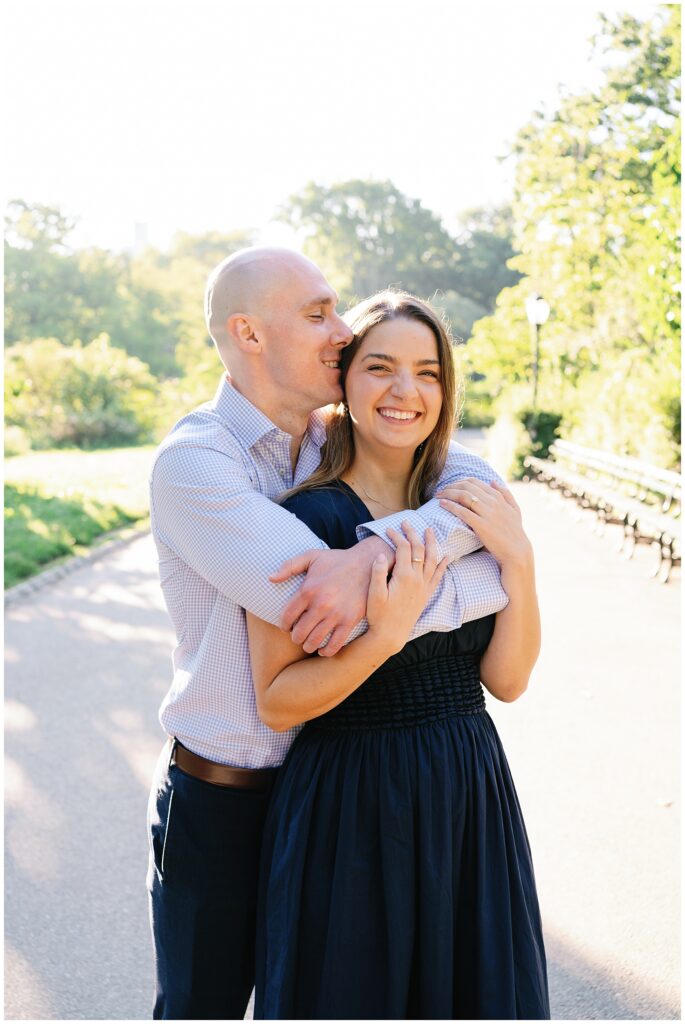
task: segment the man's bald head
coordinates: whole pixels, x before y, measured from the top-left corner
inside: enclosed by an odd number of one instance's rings
[[[352,340],[352,332],[335,310],[339,298],[318,267],[306,257],[287,249],[255,246],[236,253],[220,263],[210,275],[206,288],[205,307],[207,326],[234,386],[277,424],[294,434],[300,433],[312,410],[341,399],[339,353]]]
[[[205,293],[205,315],[208,330],[220,351],[228,339],[226,328],[227,320],[233,315],[261,315],[268,313],[270,305],[277,296],[305,272],[311,275],[312,271],[320,273],[314,263],[299,253],[284,248],[270,247],[250,247],[233,254],[219,264],[209,276]]]

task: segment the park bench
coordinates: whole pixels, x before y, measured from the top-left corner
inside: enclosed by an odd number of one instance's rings
[[[543,459],[530,455],[523,460],[528,476],[534,475],[542,482],[576,501],[581,508],[590,510],[595,514],[598,532],[603,532],[607,524],[618,524],[623,528],[619,549],[626,558],[631,557],[638,543],[648,543],[658,546],[658,558],[651,576],[667,583],[673,566],[681,562],[680,534],[681,478],[678,473],[656,467],[627,456],[620,456],[562,441],[555,441],[548,450],[552,458]]]

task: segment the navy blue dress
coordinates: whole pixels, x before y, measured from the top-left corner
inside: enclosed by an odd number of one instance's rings
[[[256,1017],[266,1019],[549,1019],[549,1008],[544,947],[529,844],[515,789],[497,732],[485,708],[478,661],[492,636],[494,615],[445,633],[431,633],[407,644],[340,705],[304,726],[277,777],[264,832],[258,933]],[[297,494],[285,504],[332,547],[349,547],[356,542],[355,526],[372,518],[367,508],[346,484]]]

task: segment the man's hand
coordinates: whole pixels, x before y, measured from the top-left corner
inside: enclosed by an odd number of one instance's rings
[[[380,553],[386,554],[389,571],[394,563],[394,549],[377,537],[370,537],[347,550],[329,550],[315,549],[290,559],[270,578],[271,582],[282,582],[295,575],[306,572],[306,578],[296,595],[286,604],[280,627],[289,632],[294,643],[301,645],[306,653],[318,652],[323,656],[332,656],[340,650],[353,628],[366,614],[366,604],[373,562]],[[318,649],[328,635],[332,634],[325,647]]]

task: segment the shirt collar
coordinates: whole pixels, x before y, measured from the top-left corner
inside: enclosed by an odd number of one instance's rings
[[[326,440],[326,415],[323,409],[318,409],[311,413],[309,418],[307,431],[312,441],[318,448],[322,447]]]
[[[230,426],[232,431],[247,448],[251,448],[267,435],[273,433],[289,440],[291,436],[279,428],[262,412],[233,386],[227,373],[222,377],[211,405],[222,420]],[[322,410],[315,410],[310,416],[306,433],[319,449],[326,440],[325,416]]]

